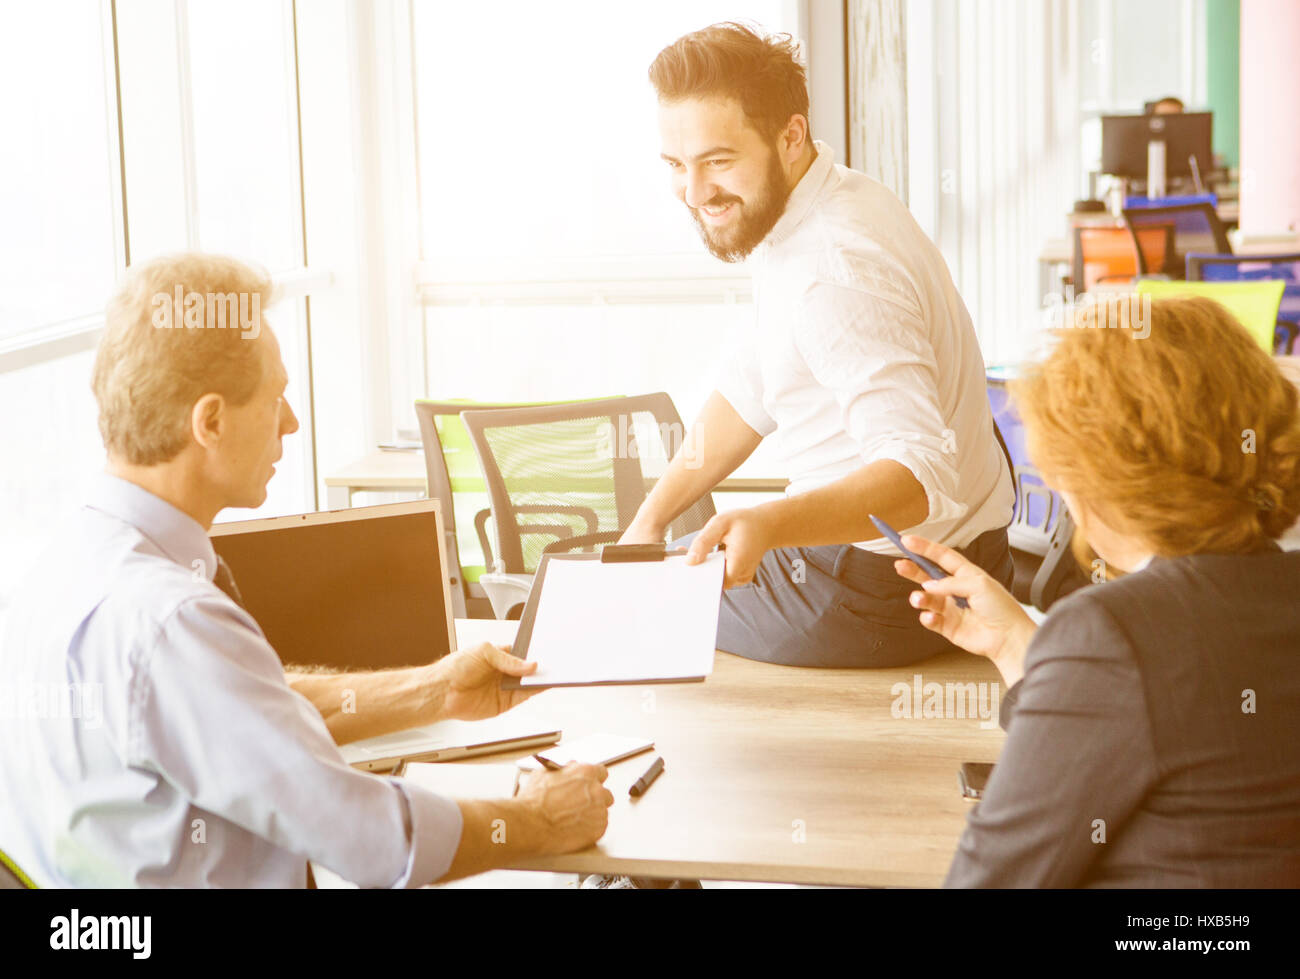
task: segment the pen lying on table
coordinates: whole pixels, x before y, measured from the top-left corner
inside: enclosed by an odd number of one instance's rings
[[[655,759],[645,773],[630,787],[629,794],[633,797],[638,797],[644,794],[664,769],[664,762],[661,756]]]

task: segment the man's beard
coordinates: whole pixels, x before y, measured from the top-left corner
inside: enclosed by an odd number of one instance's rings
[[[763,240],[775,225],[784,211],[789,192],[774,150],[770,159],[762,195],[746,202],[735,196],[720,194],[701,206],[715,207],[731,203],[739,207],[739,215],[731,226],[715,230],[708,227],[701,219],[699,209],[688,207],[703,241],[712,255],[720,260],[731,263],[743,261]]]

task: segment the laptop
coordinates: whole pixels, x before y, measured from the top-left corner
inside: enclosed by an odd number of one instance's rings
[[[563,734],[560,730],[538,730],[536,725],[512,721],[507,714],[490,720],[467,722],[450,720],[364,740],[341,746],[340,750],[349,766],[368,771],[390,771],[400,762],[445,762],[510,751],[539,748],[556,744]]]
[[[343,672],[426,665],[453,651],[457,646],[450,587],[443,548],[444,524],[437,500],[418,501],[217,524],[209,532],[215,550],[229,565],[242,601],[288,669],[307,666]],[[481,722],[446,721],[343,746],[347,763],[371,771],[391,770],[399,760],[438,761],[554,744],[561,733],[546,726],[498,718]]]
[[[457,647],[450,587],[443,551],[444,526],[438,500],[418,501],[217,524],[209,532],[215,551],[229,564],[242,601],[286,666],[324,667],[341,671],[415,666],[434,662]]]

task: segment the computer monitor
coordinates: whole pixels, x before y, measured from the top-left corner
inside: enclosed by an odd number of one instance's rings
[[[1148,163],[1148,143],[1158,139],[1165,143],[1166,178],[1194,175],[1189,159],[1196,158],[1199,175],[1204,181],[1212,170],[1212,112],[1153,115],[1115,115],[1102,117],[1102,151],[1101,172],[1131,179],[1146,179]]]
[[[456,644],[449,581],[444,560],[442,516],[436,499],[213,525],[210,535],[216,553],[228,562],[242,601],[286,666],[323,666],[340,670],[376,669],[427,664],[453,650]]]

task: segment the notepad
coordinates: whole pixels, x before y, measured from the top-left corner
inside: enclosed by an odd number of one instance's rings
[[[537,672],[517,682],[525,687],[701,681],[712,672],[725,563],[724,554],[716,551],[698,565],[688,565],[681,555],[647,562],[601,563],[596,555],[545,555],[538,570],[513,652],[539,664]]]
[[[464,763],[439,764],[413,763],[406,767],[405,779],[430,791],[452,798],[509,798],[515,791],[519,770],[512,764],[486,764]]]

